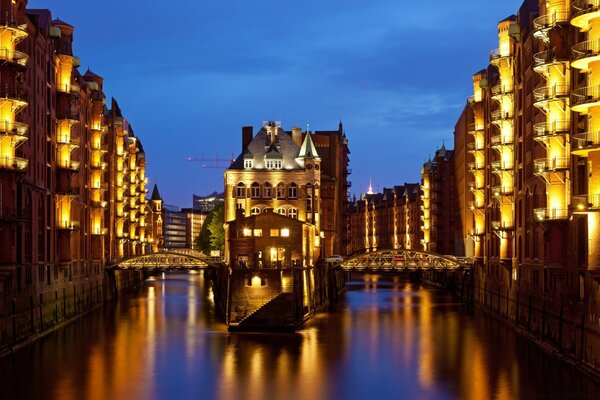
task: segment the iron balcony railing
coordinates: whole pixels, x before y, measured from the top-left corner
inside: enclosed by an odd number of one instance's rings
[[[491,221],[492,229],[497,230],[505,231],[514,229],[514,223],[511,221]]]
[[[22,67],[26,67],[27,65],[29,56],[23,52],[12,50],[4,47],[0,49],[0,59],[4,60],[11,63],[16,64]]]
[[[59,220],[56,225],[58,229],[67,230],[79,230],[81,225],[80,226],[80,221],[60,220]]]
[[[563,135],[569,133],[570,123],[569,121],[552,121],[550,122],[546,122],[538,123],[534,124],[533,128],[534,134],[534,138],[543,138],[551,136]]]
[[[484,168],[484,163],[480,162],[470,162],[466,165],[468,165],[469,170],[479,170]]]
[[[498,134],[491,137],[491,142],[492,146],[508,145],[512,145],[514,142],[514,135],[515,134],[512,133],[508,134]]]
[[[565,170],[569,168],[570,161],[570,157],[557,157],[553,158],[534,159],[534,173],[542,173],[551,172],[559,170]]]
[[[514,167],[514,161],[512,160],[509,160],[505,161],[492,161],[491,166],[492,170],[497,171],[503,171],[512,170]]]
[[[474,123],[470,123],[472,124],[468,124],[467,129],[468,129],[468,133],[472,135],[475,135],[483,130],[483,127],[479,127]]]
[[[481,184],[477,184],[477,182],[475,179],[474,181],[470,181],[468,184],[470,190],[482,190],[485,186],[482,180]]]
[[[468,233],[470,237],[471,236],[483,236],[485,235],[485,231],[484,229],[480,229],[474,228],[475,229],[470,229]]]
[[[484,150],[484,143],[472,142],[467,144],[467,147],[469,151],[479,151]]]
[[[58,167],[62,169],[66,169],[74,172],[79,171],[80,163],[80,162],[71,160],[71,161],[64,162],[60,162],[58,163]]]
[[[573,61],[585,58],[596,56],[600,53],[600,39],[596,39],[594,40],[590,40],[578,43],[572,46],[571,51],[572,49],[572,59]]]
[[[4,156],[0,156],[0,169],[4,169],[13,170],[19,172],[23,172],[27,170],[28,166],[28,160],[24,158],[16,157]]]
[[[477,203],[477,201],[469,201],[468,204],[469,209],[473,210],[477,209],[481,209],[484,208],[484,204],[482,203]]]
[[[547,86],[534,89],[533,94],[535,102],[545,102],[550,101],[561,100],[568,97],[570,89],[568,85],[554,85],[552,86]]]
[[[573,195],[571,204],[574,212],[581,211],[596,210],[600,210],[600,194],[585,194],[581,195]]]
[[[91,234],[92,232],[92,235],[100,236],[103,235],[107,235],[108,233],[108,229],[106,228],[93,228]]]
[[[544,207],[545,208],[538,208],[534,209],[534,213],[535,217],[538,221],[551,220],[563,220],[569,218],[569,209],[548,208]]]
[[[510,84],[499,84],[495,86],[491,90],[493,98],[494,97],[512,94],[514,90],[514,85]]]
[[[573,146],[572,151],[592,149],[600,146],[600,131],[595,131],[593,132],[587,132],[577,133],[573,135]]]
[[[583,104],[594,103],[600,101],[600,86],[587,86],[589,87],[584,87],[576,89],[572,93],[572,106],[582,105]]]
[[[513,187],[509,186],[494,186],[496,187],[492,187],[492,191],[493,195],[497,197],[499,196],[512,195],[513,193]]]
[[[572,17],[573,18],[586,14],[595,12],[600,11],[600,0],[574,0],[572,3],[573,12]]]
[[[492,122],[496,122],[506,120],[510,120],[513,118],[513,114],[512,110],[510,111],[497,110],[491,113],[491,120]]]
[[[543,51],[533,54],[534,65],[534,69],[539,68],[544,66],[558,63],[568,61],[569,57],[566,55],[557,53],[556,49],[552,49]]]
[[[490,53],[490,63],[494,64],[495,63],[504,58],[506,58],[511,57],[510,50],[508,49],[504,51],[500,51],[502,50],[498,48],[497,49],[493,49]]]
[[[12,135],[19,136],[23,138],[28,138],[28,124],[20,122],[0,121],[0,133],[10,134]]]
[[[539,37],[541,33],[553,28],[560,23],[564,23],[569,21],[569,11],[556,11],[549,14],[539,16],[533,20],[533,29],[535,37]]]

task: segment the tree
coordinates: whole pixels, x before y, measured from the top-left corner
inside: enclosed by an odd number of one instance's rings
[[[224,205],[218,205],[208,214],[202,226],[200,233],[196,238],[194,242],[196,249],[208,254],[209,250],[223,250],[224,246],[224,231],[223,227],[224,219]]]

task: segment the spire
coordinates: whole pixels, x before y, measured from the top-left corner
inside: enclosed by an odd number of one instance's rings
[[[311,138],[311,134],[307,132],[307,133],[301,147],[297,158],[307,158],[320,159],[315,146]]]
[[[151,197],[151,200],[156,201],[162,201],[162,199],[158,190],[157,184],[154,184],[154,186]]]
[[[370,179],[369,177],[369,185],[367,193],[368,194],[370,195],[374,193],[372,187],[371,177]]]

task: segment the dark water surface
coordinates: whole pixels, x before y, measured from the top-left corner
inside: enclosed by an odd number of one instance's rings
[[[335,311],[317,316],[298,333],[276,334],[230,334],[215,316],[212,294],[201,274],[169,274],[146,282],[142,288],[113,304],[93,312],[11,356],[0,360],[0,399],[211,399],[385,399],[389,398],[434,399],[600,398],[600,387],[572,368],[553,359],[494,319],[469,310],[446,292],[397,278],[357,276]]]

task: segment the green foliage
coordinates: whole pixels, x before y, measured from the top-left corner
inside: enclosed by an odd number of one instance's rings
[[[224,205],[218,205],[208,214],[202,226],[201,231],[194,243],[196,249],[208,254],[212,250],[224,250],[224,230],[223,226],[224,222]]]

